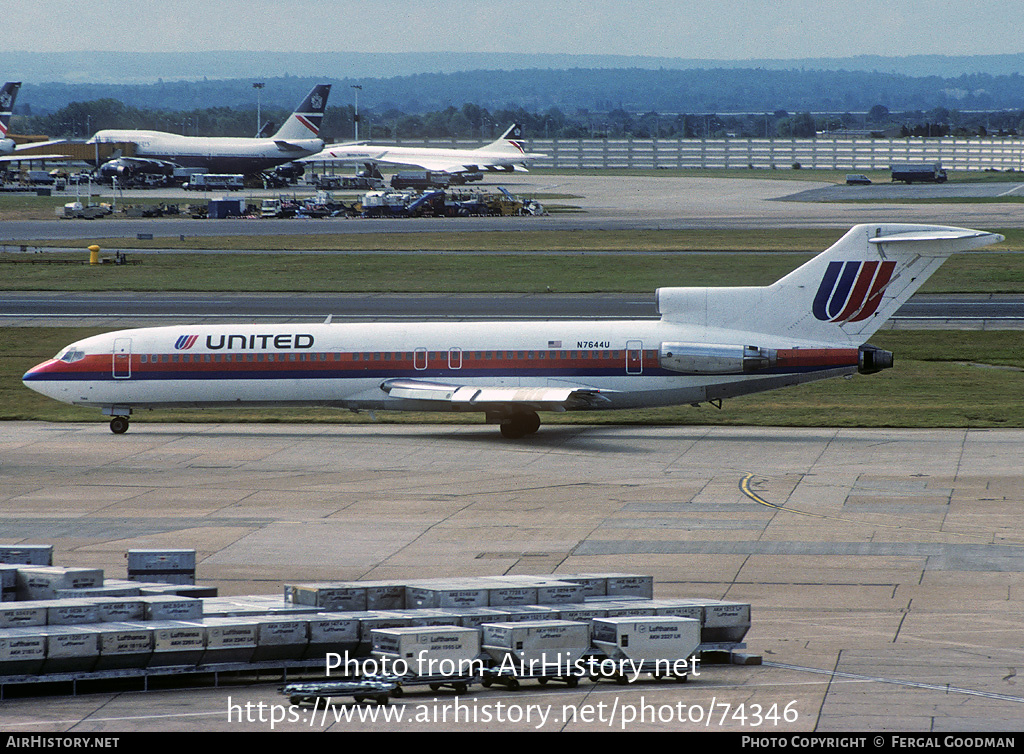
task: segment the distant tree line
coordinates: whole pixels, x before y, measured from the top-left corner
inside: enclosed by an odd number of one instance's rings
[[[825,115],[779,109],[770,112],[741,114],[632,112],[619,106],[603,112],[580,108],[569,114],[556,107],[534,112],[518,105],[491,109],[476,104],[467,104],[414,114],[395,108],[360,108],[359,139],[402,140],[451,138],[489,140],[499,137],[512,122],[523,125],[526,138],[703,138],[742,137],[807,138],[822,134],[855,134],[881,137],[1014,136],[1024,132],[1024,111],[966,112],[939,107],[926,111],[892,112],[884,105],[874,105],[866,113]],[[46,135],[52,138],[87,138],[101,129],[144,129],[203,136],[255,136],[257,132],[257,108],[227,106],[178,110],[132,107],[112,98],[71,103],[48,115],[14,115],[12,133]],[[355,136],[355,107],[349,105],[327,107],[321,134],[329,141],[348,141]],[[291,114],[281,107],[263,107],[259,119],[269,135]]]

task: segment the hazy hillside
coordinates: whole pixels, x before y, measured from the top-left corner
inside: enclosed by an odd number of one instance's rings
[[[1024,55],[941,56],[925,55],[898,57],[862,56],[843,58],[722,60],[630,56],[428,52],[424,53],[278,52],[265,53],[192,50],[176,53],[125,53],[106,51],[51,53],[24,51],[5,52],[5,76],[36,84],[50,83],[145,84],[176,80],[280,78],[287,75],[308,78],[364,78],[383,79],[425,73],[454,73],[459,71],[480,70],[633,68],[678,70],[739,68],[775,70],[834,70],[880,72],[917,77],[934,76],[953,78],[965,74],[1009,75],[1024,71]]]
[[[1024,110],[1024,78],[1019,74],[974,73],[948,77],[858,71],[795,69],[655,69],[617,68],[479,70],[449,73],[421,73],[387,78],[320,76],[263,77],[262,106],[292,109],[316,82],[333,83],[330,105],[337,106],[353,104],[352,84],[360,84],[359,107],[383,113],[391,109],[412,114],[472,103],[491,109],[520,107],[540,113],[555,107],[563,112],[625,110],[632,112],[693,113],[772,112],[776,110],[822,112],[864,112],[879,104],[893,111],[945,109],[956,110]],[[110,98],[132,107],[178,112],[213,107],[256,108],[255,78],[166,81],[150,84],[38,83],[21,76],[23,83],[16,112],[37,115],[58,111],[70,103]]]

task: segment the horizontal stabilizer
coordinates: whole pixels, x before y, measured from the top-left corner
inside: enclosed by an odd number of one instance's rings
[[[954,227],[880,223],[856,225],[828,249],[768,287],[664,288],[657,290],[659,312],[665,320],[719,330],[713,337],[751,333],[782,339],[851,346],[863,344],[919,289],[952,253],[984,247],[1005,240],[1000,234]]]

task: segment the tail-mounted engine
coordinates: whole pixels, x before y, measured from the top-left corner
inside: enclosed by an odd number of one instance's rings
[[[858,366],[858,372],[865,374],[870,374],[893,367],[893,353],[867,344],[860,347],[859,351]]]
[[[866,344],[858,348],[796,348],[776,349],[745,345],[716,344],[677,342],[662,342],[660,350],[660,367],[685,374],[706,375],[743,374],[776,368],[782,371],[798,371],[857,367],[857,372],[869,374],[893,367],[893,353]]]

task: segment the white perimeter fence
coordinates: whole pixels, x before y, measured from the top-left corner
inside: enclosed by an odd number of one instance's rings
[[[647,169],[717,168],[790,169],[797,163],[803,168],[853,171],[888,170],[891,164],[904,162],[925,163],[941,162],[945,170],[1024,170],[1024,140],[1013,138],[923,138],[877,139],[862,137],[818,137],[803,139],[735,138],[715,139],[537,139],[525,143],[526,151],[543,153],[548,157],[530,163],[533,167],[576,169],[611,169],[622,168]],[[455,139],[436,140],[402,140],[401,145],[470,149],[480,146],[480,140]]]

